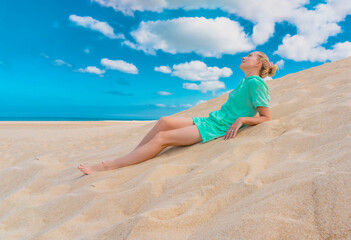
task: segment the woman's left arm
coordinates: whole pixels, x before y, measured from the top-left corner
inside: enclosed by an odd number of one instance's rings
[[[261,123],[267,121],[271,120],[271,116],[270,109],[269,107],[258,106],[257,109],[260,116],[258,117],[240,117],[240,121],[244,124],[249,125],[256,125]]]
[[[242,125],[242,124],[251,125],[256,125],[263,122],[271,120],[270,108],[268,107],[258,106],[257,109],[259,113],[260,116],[258,117],[239,117],[230,127],[226,133],[224,137],[224,140],[226,140],[230,139],[235,136],[238,130]]]

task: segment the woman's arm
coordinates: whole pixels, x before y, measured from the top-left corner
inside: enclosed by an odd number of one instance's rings
[[[241,117],[239,118],[243,124],[250,125],[256,125],[261,123],[267,121],[271,120],[270,108],[268,107],[259,106],[258,108],[257,106],[258,113],[259,111],[259,116],[257,117]]]
[[[235,122],[230,126],[224,137],[224,140],[226,140],[230,139],[236,135],[236,133],[238,130],[242,125],[242,124],[251,125],[256,125],[265,121],[267,121],[271,120],[270,110],[269,107],[258,106],[257,109],[260,115],[259,117],[241,117],[237,118]]]

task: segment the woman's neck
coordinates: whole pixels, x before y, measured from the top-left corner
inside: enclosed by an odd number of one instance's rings
[[[251,71],[249,70],[245,72],[245,78],[252,76],[259,76],[259,72],[258,74],[257,71]]]

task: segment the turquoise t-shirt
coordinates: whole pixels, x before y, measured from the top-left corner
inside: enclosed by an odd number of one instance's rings
[[[269,102],[270,98],[269,93],[269,89],[264,80],[260,76],[254,75],[242,79],[242,80],[236,88],[229,93],[227,101],[222,105],[220,109],[209,113],[209,117],[214,119],[228,127],[235,122],[237,118],[242,117],[254,117],[258,112],[256,108],[259,106],[269,107]],[[247,125],[243,124],[240,128]]]

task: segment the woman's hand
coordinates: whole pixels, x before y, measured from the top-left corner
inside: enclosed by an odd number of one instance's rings
[[[225,140],[226,140],[230,139],[236,135],[237,130],[241,127],[243,123],[242,124],[241,118],[237,118],[237,120],[231,125],[227,131],[225,136],[224,139]]]

